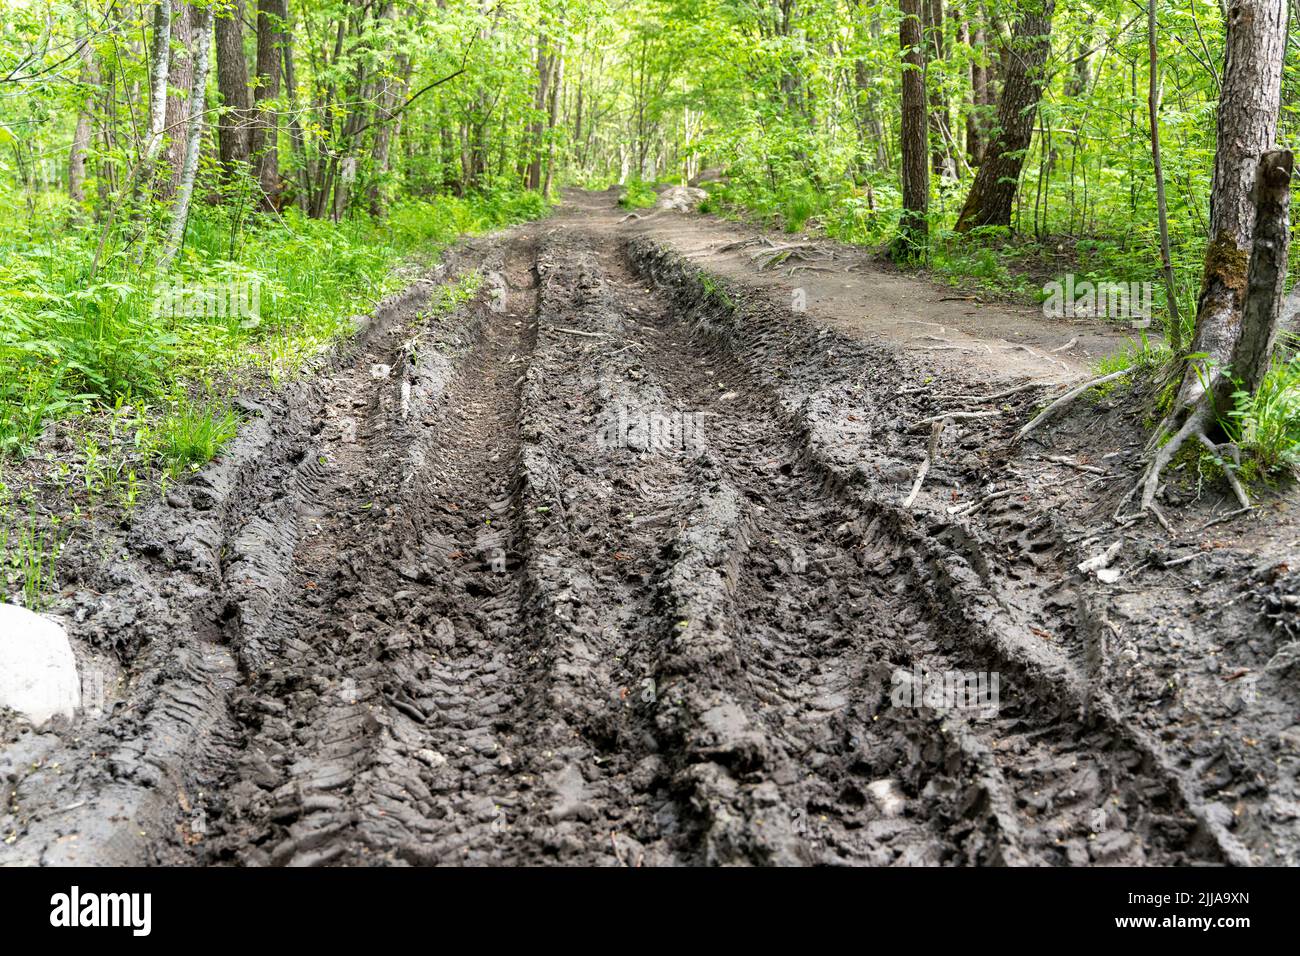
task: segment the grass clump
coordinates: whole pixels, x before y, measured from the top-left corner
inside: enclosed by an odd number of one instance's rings
[[[167,473],[173,479],[177,479],[216,457],[237,433],[240,422],[239,416],[229,405],[182,403],[163,419],[157,429],[157,454]]]

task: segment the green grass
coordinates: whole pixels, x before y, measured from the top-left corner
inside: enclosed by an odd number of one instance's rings
[[[157,429],[157,453],[169,476],[174,480],[199,467],[217,456],[236,435],[240,424],[239,416],[230,406],[221,404],[197,405],[183,402],[163,419]]]
[[[1223,424],[1230,437],[1237,442],[1243,456],[1240,476],[1245,482],[1267,480],[1280,474],[1300,474],[1300,359],[1276,360],[1254,395],[1239,390],[1233,397],[1234,405]]]
[[[29,215],[0,203],[0,464],[39,452],[45,457],[40,482],[68,502],[65,514],[39,516],[31,489],[23,490],[26,513],[16,511],[9,491],[0,482],[0,598],[40,609],[53,586],[61,541],[87,510],[108,504],[130,514],[150,485],[181,480],[223,451],[241,424],[228,399],[238,388],[264,381],[275,385],[305,372],[322,349],[354,329],[354,316],[372,312],[380,299],[406,282],[395,267],[412,259],[428,258],[458,237],[545,215],[546,202],[536,193],[499,193],[462,198],[446,197],[397,204],[383,222],[363,217],[337,223],[309,220],[290,209],[282,218],[236,217],[225,208],[196,204],[184,250],[165,280],[128,245],[109,254],[96,277],[89,270],[99,236],[92,225],[68,228],[65,215]],[[55,421],[74,444],[71,456],[41,449],[41,435]],[[450,297],[472,294],[472,288],[457,286]]]
[[[47,524],[38,519],[34,507],[25,515],[20,516],[7,500],[7,492],[0,483],[0,531],[0,602],[17,603],[36,612],[45,607],[56,579],[56,566],[62,545],[57,519]]]
[[[631,180],[625,186],[618,205],[628,209],[647,208],[655,205],[658,197],[651,184],[638,180]]]
[[[92,227],[71,230],[38,217],[12,219],[0,233],[0,457],[30,454],[47,421],[97,409],[163,403],[204,380],[260,371],[276,383],[299,373],[318,352],[353,328],[353,316],[372,311],[378,300],[401,284],[393,267],[413,254],[434,251],[460,236],[543,215],[546,205],[538,194],[517,193],[428,200],[397,205],[383,223],[362,217],[337,223],[309,220],[290,209],[282,219],[240,219],[221,207],[198,206],[173,273],[163,280],[127,249],[110,253],[98,277],[88,274],[98,236]],[[194,308],[196,292],[223,299],[224,307]]]
[[[1095,364],[1095,371],[1100,376],[1127,369],[1135,369],[1147,374],[1154,374],[1166,367],[1173,358],[1172,352],[1162,343],[1152,343],[1146,335],[1142,334],[1139,341],[1126,343],[1124,347],[1118,351],[1102,358]]]

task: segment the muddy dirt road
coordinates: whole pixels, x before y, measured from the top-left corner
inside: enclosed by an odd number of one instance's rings
[[[0,862],[285,865],[488,864],[1240,864],[1295,851],[1280,819],[1258,814],[1245,837],[1175,748],[1184,737],[1142,720],[1106,685],[1107,640],[1074,567],[1080,554],[1030,497],[990,492],[1001,422],[960,434],[913,508],[902,506],[925,450],[935,398],[924,371],[893,346],[847,337],[703,276],[644,229],[626,228],[604,195],[578,198],[554,218],[465,245],[442,269],[390,304],[312,380],[246,404],[249,423],[226,457],[152,507],[121,539],[73,550],[63,613],[83,659],[109,675],[104,706],[72,727],[32,733],[0,722]],[[477,296],[451,308],[429,303],[437,283],[469,270],[485,275]],[[1007,420],[1027,418],[1038,394],[1031,386],[1005,398]],[[1290,698],[1265,713],[1268,734],[1289,725]],[[1273,772],[1261,801],[1294,791],[1294,778]],[[1235,779],[1269,771],[1272,752],[1236,769]],[[968,397],[989,389],[982,372],[958,385]]]

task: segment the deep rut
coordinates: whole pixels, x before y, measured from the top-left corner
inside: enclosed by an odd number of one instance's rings
[[[145,859],[257,865],[563,863],[614,865],[734,864],[1149,863],[1221,862],[1233,853],[1150,749],[1086,694],[1074,659],[1052,667],[1007,636],[1024,625],[956,525],[917,523],[863,474],[901,466],[891,436],[908,409],[882,353],[849,354],[787,316],[753,320],[732,298],[638,246],[563,221],[519,228],[460,257],[483,282],[472,299],[409,296],[316,383],[251,423],[229,463],[196,482],[137,537],[127,583],[152,580],[152,638],[123,713],[163,713],[167,722],[116,768],[69,783],[35,773],[13,789],[13,800],[70,799],[86,787],[142,815],[146,792],[165,827],[143,840]],[[986,713],[925,696],[936,675],[998,690]],[[58,842],[59,825],[37,813],[17,851],[39,859]],[[108,718],[83,734],[86,752],[122,746],[123,728]]]

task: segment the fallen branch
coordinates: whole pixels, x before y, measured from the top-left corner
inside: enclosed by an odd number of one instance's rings
[[[933,423],[927,449],[926,456],[919,470],[913,486],[909,494],[902,504],[903,509],[909,509],[915,501],[937,454],[939,439],[948,421],[948,417],[944,416]]]
[[[1012,488],[986,494],[973,502],[965,505],[950,506],[947,510],[948,515],[960,517],[971,514],[993,501],[1008,497],[1015,493],[1017,489]]]
[[[1044,456],[1044,460],[1054,463],[1068,466],[1084,472],[1099,475],[1105,475],[1108,473],[1104,469],[1094,466],[1083,464],[1069,458],[1062,456]]]

